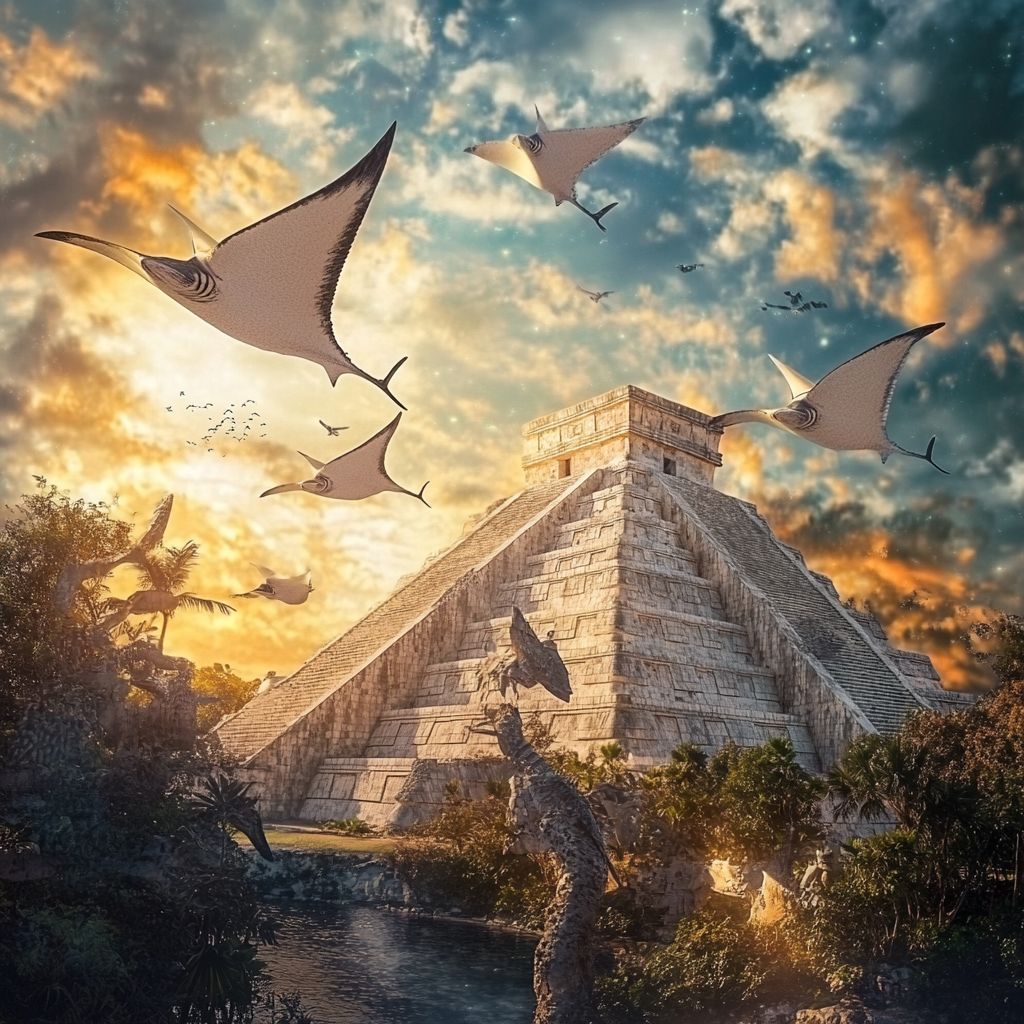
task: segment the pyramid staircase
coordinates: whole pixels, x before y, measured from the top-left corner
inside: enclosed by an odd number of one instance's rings
[[[361,755],[326,757],[312,781],[299,816],[313,820],[352,817],[384,823],[416,762],[431,759],[453,762],[496,756],[494,739],[469,730],[483,720],[479,665],[490,653],[507,651],[511,606],[519,606],[540,636],[552,629],[575,691],[569,706],[536,689],[522,692],[518,701],[525,715],[536,711],[559,745],[583,755],[598,745],[618,740],[638,769],[663,762],[680,742],[695,743],[710,752],[730,741],[749,747],[774,736],[788,736],[807,768],[820,767],[807,725],[782,709],[772,673],[751,651],[746,629],[728,618],[716,586],[700,575],[693,554],[681,543],[678,527],[663,516],[663,500],[651,496],[647,471],[629,468],[605,472],[601,487],[574,500],[567,520],[559,526],[544,549],[524,557],[518,577],[499,584],[442,658],[428,663],[402,703],[383,711]],[[480,784],[494,771],[480,764],[484,775],[461,772],[464,781]]]

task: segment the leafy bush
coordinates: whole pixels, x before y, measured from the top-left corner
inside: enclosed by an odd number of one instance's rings
[[[330,819],[319,823],[320,827],[326,831],[342,835],[357,837],[371,836],[375,834],[376,830],[366,822],[357,817],[344,819]]]
[[[645,947],[622,956],[614,972],[600,983],[601,1008],[610,1024],[674,1024],[684,1013],[704,1014],[728,1011],[749,999],[769,991],[768,979],[785,977],[791,987],[797,974],[792,962],[796,951],[776,930],[763,930],[703,911],[680,920],[673,942],[669,946]],[[807,978],[801,974],[799,982],[806,984]]]
[[[455,790],[449,792],[443,811],[434,820],[401,839],[393,857],[401,876],[421,898],[443,909],[456,909],[475,916],[503,916],[528,926],[538,926],[554,890],[554,880],[541,862],[528,856],[506,852],[514,837],[506,822],[506,803],[493,797],[477,800],[462,799]]]

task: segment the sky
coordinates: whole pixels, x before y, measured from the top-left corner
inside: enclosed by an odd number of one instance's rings
[[[521,488],[520,426],[529,419],[629,382],[710,413],[782,403],[789,393],[767,358],[769,351],[814,380],[845,359],[908,327],[943,320],[947,326],[915,347],[893,399],[889,435],[916,451],[937,433],[936,458],[949,477],[916,460],[829,452],[759,424],[728,430],[717,486],[756,503],[778,533],[834,579],[843,598],[870,603],[898,643],[930,653],[949,684],[961,685],[972,669],[956,638],[994,610],[1024,612],[1024,430],[1021,397],[1024,362],[1024,6],[1014,0],[721,0],[686,3],[178,0],[174,3],[24,0],[0,7],[0,360],[0,500],[12,504],[42,476],[73,496],[115,502],[115,514],[143,525],[163,493],[176,494],[167,543],[199,542],[202,557],[188,589],[222,601],[261,582],[252,561],[291,575],[310,567],[316,589],[303,607],[239,600],[230,618],[180,611],[169,628],[167,650],[206,664],[225,661],[246,676],[290,671],[349,626],[494,501]],[[169,202],[220,238],[329,182],[358,160],[395,119],[399,127],[389,162],[344,270],[334,308],[335,334],[358,364],[377,376],[408,354],[392,388],[408,407],[388,454],[390,475],[414,492],[428,478],[432,510],[398,493],[349,504],[295,494],[259,499],[265,487],[305,476],[298,448],[326,461],[379,430],[395,408],[377,389],[348,375],[333,389],[319,366],[245,346],[209,327],[125,269],[94,254],[33,237],[40,230],[72,230],[114,240],[148,253],[188,258],[190,243]],[[584,173],[578,193],[591,209],[618,200],[602,235],[586,217],[462,150],[477,142],[534,130],[534,103],[553,129],[648,118],[631,138]],[[260,414],[246,440],[198,444],[211,413],[247,401]],[[829,307],[803,316],[761,310],[790,288]],[[575,285],[615,293],[596,307]],[[316,419],[350,428],[329,439]],[[685,277],[673,268],[684,261],[706,264]],[[114,591],[135,589],[127,569]]]

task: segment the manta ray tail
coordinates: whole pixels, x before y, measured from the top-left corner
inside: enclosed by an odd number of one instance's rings
[[[600,230],[605,231],[607,230],[601,222],[602,217],[618,205],[618,202],[612,202],[600,210],[595,213],[585,210]]]
[[[933,452],[937,437],[933,435],[927,444],[925,453],[916,453],[906,449],[898,445],[893,445],[896,449],[907,456],[921,459],[927,462],[940,472],[946,475],[950,475],[949,471],[942,468],[933,460]],[[885,460],[885,456],[883,456],[883,463]]]
[[[403,410],[407,410],[407,407],[394,396],[389,387],[390,382],[395,374],[408,358],[406,355],[400,358],[383,379],[373,381],[391,400]]]
[[[616,201],[595,212],[589,210],[581,204],[574,198],[570,198],[566,200],[580,210],[593,220],[600,230],[605,231],[607,230],[601,222],[602,218],[615,207],[619,204]],[[555,199],[556,206],[560,204],[562,200]]]
[[[412,496],[417,497],[426,507],[431,508],[433,507],[427,502],[423,496],[426,486],[430,483],[429,479],[420,489],[419,492]],[[409,492],[410,494],[413,492]]]

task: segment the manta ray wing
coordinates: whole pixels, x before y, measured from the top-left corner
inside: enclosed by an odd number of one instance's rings
[[[307,358],[324,366],[334,382],[340,374],[339,366],[353,367],[336,341],[332,321],[332,307],[341,271],[387,162],[396,127],[395,123],[357,164],[332,183],[276,213],[229,236],[215,248],[208,261],[210,271],[225,282],[224,293],[239,296],[234,314],[242,320],[232,333],[262,348]]]
[[[612,126],[554,130],[540,133],[541,147],[532,156],[542,187],[558,198],[575,198],[575,185],[577,180],[586,169],[635,131],[645,119],[639,118]]]
[[[364,481],[368,483],[385,483],[389,485],[378,489],[390,489],[398,486],[388,475],[385,468],[385,457],[388,446],[401,420],[400,412],[390,423],[358,447],[331,461],[323,467],[323,474],[334,482],[344,479]]]
[[[886,432],[886,423],[898,375],[914,344],[943,325],[939,323],[924,326],[892,337],[843,363],[820,380],[805,396],[805,401],[824,413],[812,437],[818,444],[850,450],[886,450],[892,446]],[[825,428],[832,438],[831,442],[818,436]]]
[[[469,148],[466,151],[508,170],[538,189],[544,188],[530,155],[510,141],[501,140],[484,142]]]
[[[791,392],[791,397],[795,398],[808,392],[814,387],[814,382],[805,377],[769,353],[768,358],[784,377]]]

